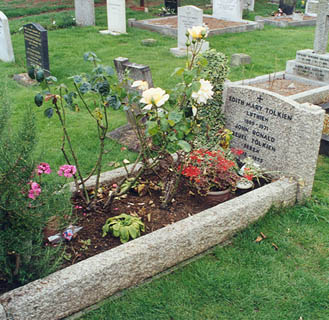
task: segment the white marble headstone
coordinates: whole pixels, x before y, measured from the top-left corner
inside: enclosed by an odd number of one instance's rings
[[[185,6],[181,7],[178,7],[178,48],[186,48],[186,44],[185,46],[187,40],[186,33],[188,29],[193,27],[194,26],[202,26],[203,22],[203,10],[198,8],[194,6]]]
[[[95,17],[94,0],[75,0],[74,2],[75,8],[75,12],[76,24],[79,26],[90,26],[95,25]]]
[[[108,26],[108,30],[102,31],[100,32],[103,34],[107,34],[118,35],[124,33],[126,33],[126,19],[125,0],[107,0],[107,14]]]
[[[8,20],[4,13],[0,11],[0,60],[6,62],[13,62],[15,61],[11,39],[9,27]]]
[[[244,0],[213,0],[213,16],[214,18],[226,20],[231,21],[241,21],[242,19]]]

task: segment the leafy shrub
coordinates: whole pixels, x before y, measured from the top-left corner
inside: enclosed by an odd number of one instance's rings
[[[198,60],[206,59],[208,63],[205,63],[202,71],[204,79],[210,81],[213,85],[214,96],[205,104],[198,106],[198,118],[200,122],[200,133],[196,139],[196,146],[210,149],[214,149],[218,148],[219,134],[224,125],[224,116],[221,108],[223,103],[222,98],[224,83],[227,77],[229,70],[227,57],[223,53],[217,52],[214,48],[203,53]]]
[[[43,231],[50,217],[60,217],[65,211],[70,203],[66,193],[57,193],[54,183],[42,183],[42,192],[38,183],[33,182],[35,171],[35,167],[32,156],[36,138],[35,122],[32,113],[28,110],[22,122],[20,131],[15,134],[11,133],[6,124],[10,118],[8,105],[0,91],[0,99],[2,106],[0,113],[0,238],[0,278],[5,278],[9,283],[23,284],[48,274],[56,270],[60,262],[61,254],[61,247],[54,248],[45,246],[43,242]],[[32,191],[33,185],[37,188]]]

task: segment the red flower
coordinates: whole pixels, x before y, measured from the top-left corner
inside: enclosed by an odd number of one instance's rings
[[[239,149],[231,148],[231,152],[236,155],[239,156],[243,154],[245,152],[243,150]]]
[[[200,175],[201,171],[200,169],[194,166],[189,166],[185,168],[182,172],[182,174],[188,177],[195,177],[199,175]]]

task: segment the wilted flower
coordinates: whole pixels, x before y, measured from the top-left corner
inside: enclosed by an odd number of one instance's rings
[[[200,79],[200,82],[201,86],[198,92],[192,92],[192,98],[199,104],[205,104],[209,98],[210,99],[213,95],[214,93],[212,90],[213,87],[209,80]]]
[[[188,32],[190,36],[191,36],[193,40],[199,40],[206,37],[207,35],[207,31],[208,31],[206,27],[204,26],[193,26],[192,28],[188,28]]]
[[[148,83],[147,81],[137,80],[136,82],[135,80],[131,86],[132,87],[137,87],[137,89],[144,91],[148,89],[149,87],[148,88]]]
[[[158,107],[163,105],[169,98],[169,94],[166,94],[164,90],[160,88],[151,88],[143,92],[141,101],[139,102],[147,104],[143,109],[150,110],[152,107],[152,103],[153,103]]]
[[[63,175],[67,178],[69,178],[73,176],[76,172],[76,167],[73,165],[64,165],[60,167],[58,173],[59,176],[63,176]]]
[[[51,172],[51,170],[49,164],[44,162],[42,162],[38,165],[37,170],[37,174],[40,175],[43,173],[46,174],[50,174]]]
[[[29,191],[28,196],[29,198],[34,200],[37,197],[35,196],[39,196],[41,192],[41,188],[39,184],[35,182],[30,182],[31,189]]]

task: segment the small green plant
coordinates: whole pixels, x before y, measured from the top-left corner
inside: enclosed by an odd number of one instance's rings
[[[119,215],[108,219],[103,227],[103,238],[110,232],[114,237],[120,237],[120,241],[123,243],[128,242],[130,238],[134,239],[140,236],[141,232],[145,232],[145,227],[143,223],[140,218],[131,216],[124,213]]]

